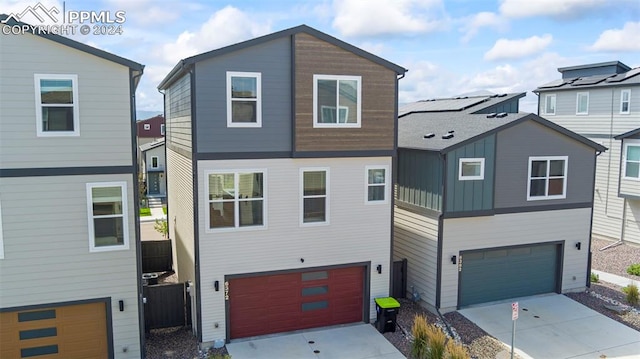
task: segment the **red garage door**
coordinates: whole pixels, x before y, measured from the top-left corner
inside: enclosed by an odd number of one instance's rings
[[[363,321],[364,267],[349,267],[326,270],[320,270],[233,279],[229,280],[229,288],[230,338],[232,339],[324,326]]]

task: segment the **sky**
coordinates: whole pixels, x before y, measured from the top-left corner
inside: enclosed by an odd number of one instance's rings
[[[537,97],[531,91],[541,85],[559,78],[558,67],[619,60],[631,67],[640,67],[640,0],[312,0],[249,0],[245,1],[191,0],[68,0],[64,2],[65,11],[83,11],[108,12],[112,20],[118,11],[123,12],[122,33],[114,35],[76,34],[68,37],[140,63],[146,66],[136,94],[137,110],[163,112],[163,98],[156,87],[180,59],[274,32],[305,24],[372,53],[410,70],[399,83],[399,103],[485,92],[499,93],[528,92],[520,104],[521,111],[536,112]],[[0,0],[0,13],[19,13],[29,6],[35,6],[39,1]],[[45,7],[63,10],[63,2],[56,0],[40,0]],[[34,24],[41,23],[28,15],[21,20]]]

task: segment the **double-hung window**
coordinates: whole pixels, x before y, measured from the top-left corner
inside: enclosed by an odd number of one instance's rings
[[[36,127],[38,136],[75,136],[79,135],[78,81],[77,75],[45,74],[34,74],[36,117]]]
[[[555,115],[556,109],[556,95],[554,94],[548,94],[543,98],[545,99],[544,108],[544,114],[549,115]]]
[[[365,203],[369,204],[382,203],[388,203],[388,190],[387,190],[389,182],[389,166],[367,166],[365,173],[366,186],[365,193]]]
[[[210,230],[244,228],[265,228],[265,201],[266,195],[265,172],[256,170],[241,170],[239,171],[225,171],[207,172],[206,177],[207,209],[209,231]]]
[[[314,110],[313,115],[314,127],[353,127],[357,128],[361,127],[361,76],[316,75],[313,75],[313,102]]]
[[[529,164],[527,193],[527,200],[535,200],[558,199],[566,198],[568,158],[567,156],[556,156],[554,157],[529,157]]]
[[[629,89],[622,89],[620,95],[620,113],[623,114],[629,114],[630,112],[630,106],[631,90]]]
[[[461,181],[470,180],[484,180],[484,170],[485,158],[459,158],[459,169],[458,173],[459,175],[458,179]]]
[[[261,73],[253,72],[227,72],[227,127],[261,127],[262,118],[261,93]]]
[[[631,140],[626,140],[623,151],[623,173],[625,179],[640,180],[640,139],[636,142],[628,142]]]
[[[109,182],[105,183],[88,183],[86,186],[87,191],[89,239],[90,243],[90,251],[94,252],[127,249],[129,248],[128,216],[127,201],[127,187],[126,182]]]
[[[576,96],[576,114],[579,115],[584,115],[588,114],[589,102],[589,93],[587,92],[578,92]]]
[[[329,223],[329,170],[326,168],[302,168],[301,173],[300,190],[302,194],[301,201],[301,224],[310,224]]]

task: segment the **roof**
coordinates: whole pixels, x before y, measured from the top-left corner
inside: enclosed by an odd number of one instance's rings
[[[627,71],[631,69],[630,67],[623,63],[619,61],[608,61],[610,62],[605,62],[589,64],[580,65],[558,68],[557,70],[562,73],[563,72],[577,70],[587,69],[599,67],[617,66]]]
[[[580,90],[584,88],[592,88],[616,86],[640,85],[640,67],[636,67],[621,73],[601,74],[589,76],[565,78],[555,80],[540,86],[534,91],[535,93],[562,90]],[[565,70],[570,68],[561,68]],[[602,63],[606,65],[610,63]],[[593,65],[589,65],[589,67],[593,67]]]
[[[614,139],[618,140],[623,139],[637,135],[640,135],[640,128],[638,128],[633,130],[632,130],[614,137]]]
[[[162,114],[158,114],[158,115],[145,119],[137,121],[138,124],[147,122],[151,122],[155,120],[160,120],[164,121],[165,120],[163,115]]]
[[[139,146],[141,152],[143,152],[165,145],[165,139],[163,138],[158,140],[144,144]]]
[[[187,72],[190,66],[200,61],[223,55],[243,49],[261,44],[284,37],[288,37],[300,33],[305,33],[337,46],[385,67],[396,72],[398,74],[403,74],[409,70],[402,67],[329,35],[306,25],[301,25],[287,29],[217,49],[190,57],[184,59],[178,62],[175,66],[159,84],[158,89],[165,89],[175,80]]]
[[[447,112],[469,110],[467,112],[471,113],[476,112],[495,105],[515,99],[518,99],[526,96],[526,91],[521,93],[499,94],[475,96],[467,96],[451,98],[445,98],[426,100],[405,104],[400,106],[398,114],[400,117],[411,113],[430,112]]]

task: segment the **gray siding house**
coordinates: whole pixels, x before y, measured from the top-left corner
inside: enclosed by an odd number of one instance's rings
[[[598,158],[594,197],[593,233],[607,238],[640,244],[640,200],[630,195],[620,195],[640,192],[640,181],[632,175],[627,175],[623,169],[634,168],[633,160],[625,161],[626,156],[635,156],[636,148],[632,137],[628,137],[627,146],[623,146],[621,135],[637,129],[640,124],[640,68],[632,68],[618,61],[590,64],[560,68],[561,78],[540,86],[534,92],[539,95],[539,104],[538,113],[553,122],[569,129],[611,149]],[[624,167],[629,162],[630,166]]]
[[[375,316],[374,298],[389,296],[392,222],[391,173],[396,150],[397,84],[405,69],[321,32],[303,25],[181,60],[158,87],[165,95],[169,235],[174,245],[179,281],[189,281],[195,330],[200,341],[206,344],[239,338],[353,322],[370,322]]]
[[[139,147],[141,161],[139,169],[143,175],[143,179],[146,185],[146,193],[150,207],[155,206],[161,206],[166,197],[166,162],[165,139],[161,139],[141,145]]]
[[[488,97],[479,103],[463,98],[435,100],[422,105],[410,104],[408,112],[403,106],[399,120],[399,141],[394,228],[394,260],[408,259],[407,294],[429,309],[446,312],[474,304],[544,293],[582,290],[587,286],[593,182],[596,157],[604,147],[533,114],[507,112],[484,114],[476,113],[496,99]]]
[[[13,358],[54,355],[65,358],[139,358],[143,356],[143,336],[141,302],[141,275],[138,258],[137,202],[135,153],[134,92],[144,67],[134,62],[57,35],[26,35],[1,35],[0,101],[0,358]],[[10,21],[0,27],[17,25]]]

